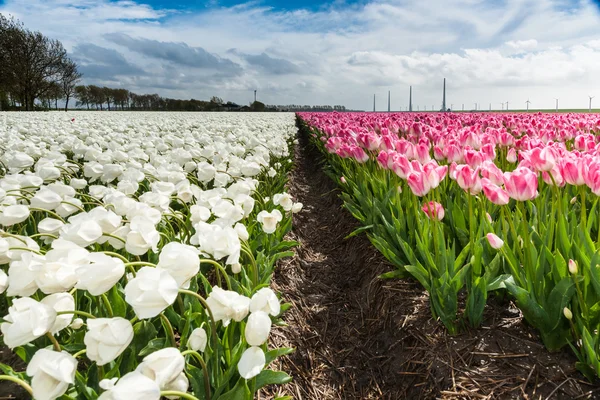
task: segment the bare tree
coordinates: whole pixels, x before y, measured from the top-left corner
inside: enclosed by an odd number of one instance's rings
[[[63,62],[62,68],[60,74],[60,84],[63,96],[65,100],[65,111],[68,111],[68,106],[70,98],[75,94],[75,89],[82,75],[79,71],[78,73],[77,65],[73,60],[68,59]]]

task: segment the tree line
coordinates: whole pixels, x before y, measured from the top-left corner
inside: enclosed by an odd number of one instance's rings
[[[0,14],[0,109],[19,106],[27,111],[34,110],[36,100],[48,105],[53,98],[57,107],[59,98],[65,100],[65,109],[67,109],[69,102],[82,75],[78,70],[76,63],[69,58],[65,49],[60,41],[48,38],[40,32],[27,29],[20,21]]]
[[[128,111],[220,111],[230,108],[232,109],[240,106],[230,102],[224,103],[221,98],[214,96],[208,101],[192,99],[188,100],[165,98],[157,94],[138,94],[123,88],[117,88],[101,87],[94,85],[79,85],[75,87],[75,96],[77,99],[76,107],[89,110]]]

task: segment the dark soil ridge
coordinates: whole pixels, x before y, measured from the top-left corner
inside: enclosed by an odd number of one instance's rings
[[[297,399],[579,399],[600,398],[600,386],[588,383],[574,368],[576,359],[568,350],[552,354],[546,351],[534,330],[524,324],[519,310],[505,300],[489,299],[482,328],[453,337],[448,335],[441,325],[432,319],[426,291],[412,280],[379,280],[379,274],[394,269],[363,235],[345,239],[359,225],[343,207],[335,184],[323,171],[322,158],[317,149],[303,136],[295,150],[295,168],[290,179],[289,190],[296,200],[304,203],[304,210],[295,217],[291,238],[300,242],[295,257],[282,263],[274,275],[274,286],[292,306],[284,315],[284,320],[290,325],[272,330],[272,343],[277,346],[296,347],[296,352],[279,360],[276,367],[291,374],[294,381],[269,393],[267,397],[290,395]]]

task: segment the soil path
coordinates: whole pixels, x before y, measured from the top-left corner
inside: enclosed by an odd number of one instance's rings
[[[418,399],[443,398],[448,399],[505,398],[552,399],[595,398],[598,387],[588,384],[573,368],[575,360],[568,352],[553,354],[546,352],[536,334],[522,323],[518,310],[504,300],[492,300],[486,308],[485,321],[481,329],[454,337],[448,336],[440,325],[431,318],[427,296],[421,287],[410,280],[381,281],[377,276],[394,268],[372,247],[365,235],[344,239],[357,227],[357,223],[342,206],[335,183],[325,174],[318,151],[302,135],[295,156],[296,166],[289,184],[291,194],[304,205],[303,211],[297,215],[291,237],[300,242],[296,257],[279,266],[274,279],[276,288],[292,306],[284,317],[289,326],[275,329],[272,339],[275,345],[295,347],[297,351],[281,361],[279,367],[293,376],[294,382],[269,395],[287,394],[299,399]]]

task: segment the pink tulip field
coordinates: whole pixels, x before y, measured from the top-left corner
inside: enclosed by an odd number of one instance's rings
[[[521,311],[527,323],[535,328],[548,351],[570,348],[578,359],[576,367],[591,380],[600,373],[600,219],[598,211],[600,194],[600,114],[493,113],[300,113],[299,126],[326,156],[328,172],[339,182],[345,207],[362,225],[354,234],[366,233],[370,241],[396,268],[382,278],[413,277],[427,290],[432,313],[452,335],[481,324],[486,303],[491,296],[509,296]]]

